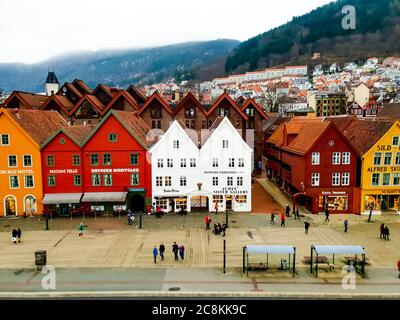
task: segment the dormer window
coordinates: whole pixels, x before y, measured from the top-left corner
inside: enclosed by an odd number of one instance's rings
[[[246,109],[246,115],[249,117],[254,117],[254,108],[250,107]]]
[[[219,116],[222,117],[228,116],[228,110],[224,108],[220,108],[219,111]]]
[[[191,118],[195,117],[195,108],[193,107],[187,107],[189,108],[185,108],[185,117],[187,118]]]
[[[154,118],[160,118],[162,117],[162,113],[161,108],[155,108],[151,110],[151,117]]]

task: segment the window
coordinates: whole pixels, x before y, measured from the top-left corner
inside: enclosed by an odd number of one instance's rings
[[[156,186],[158,186],[158,187],[162,186],[162,177],[156,177]]]
[[[162,114],[161,108],[155,108],[151,110],[151,117],[154,118],[161,118]]]
[[[319,180],[320,176],[319,173],[312,173],[311,185],[314,186],[319,186]]]
[[[173,166],[173,159],[169,159],[171,158],[167,159],[167,167],[168,167],[172,168]]]
[[[222,203],[223,201],[223,195],[214,195],[213,194],[212,199],[213,204],[218,203]]]
[[[174,140],[173,143],[173,148],[175,149],[179,149],[179,140]]]
[[[181,176],[180,179],[180,186],[186,186],[186,181],[187,183],[186,179],[186,176]]]
[[[335,186],[339,186],[340,184],[340,173],[332,173],[332,185]]]
[[[53,187],[56,186],[56,177],[52,175],[48,176],[48,185],[49,187]]]
[[[55,159],[54,155],[48,155],[46,158],[46,160],[47,166],[51,167],[55,166]]]
[[[152,123],[152,129],[158,128],[156,126],[156,121],[153,120]]]
[[[131,173],[130,180],[132,186],[139,185],[140,183],[140,178],[139,173]],[[161,183],[162,185],[162,181],[161,179]],[[161,177],[156,177],[159,178]]]
[[[399,146],[400,144],[400,137],[398,136],[396,136],[392,138],[392,145],[395,146]]]
[[[10,141],[9,136],[8,134],[2,134],[1,137],[1,145],[5,146],[10,145]]]
[[[98,166],[99,162],[99,159],[98,154],[90,154],[90,162],[92,166]]]
[[[28,175],[24,177],[24,184],[25,188],[33,188],[34,186],[34,179],[32,175]]]
[[[170,176],[166,176],[165,179],[165,186],[171,186],[172,184],[172,177]]]
[[[318,152],[313,152],[312,155],[312,165],[319,165],[320,163],[320,153]]]
[[[136,153],[131,153],[130,156],[130,165],[137,166],[138,164],[138,154]]]
[[[100,174],[92,174],[92,186],[100,186],[101,184],[101,178]]]
[[[381,153],[374,153],[374,166],[379,166],[381,165],[381,161],[382,155]]]
[[[397,154],[396,152],[395,165],[400,165],[400,152],[398,152]]]
[[[212,185],[214,186],[218,186],[218,179],[219,181],[218,177],[213,177],[212,181]]]
[[[239,158],[238,161],[238,167],[244,167],[244,158]]]
[[[80,166],[80,155],[74,155],[73,154],[72,159],[73,166]]]
[[[234,167],[235,165],[235,163],[234,158],[229,158],[229,167]]]
[[[190,158],[190,167],[194,168],[195,166],[196,168],[196,159],[194,158]]]
[[[161,129],[161,122],[159,119],[157,122],[157,128],[160,129]]]
[[[228,140],[223,140],[222,143],[223,148],[228,148]]]
[[[8,158],[8,166],[11,167],[17,167],[17,156],[15,155],[9,155]]]
[[[159,168],[163,168],[163,159],[157,159],[157,167]]]
[[[106,166],[110,166],[111,164],[111,154],[103,154],[103,165]]]
[[[332,155],[332,164],[340,164],[340,152],[334,152]]]
[[[118,142],[117,141],[117,134],[115,133],[109,133],[108,136],[108,141],[112,143]]]
[[[400,185],[400,173],[394,173],[393,180],[393,185],[396,186]]]
[[[342,173],[342,185],[344,186],[348,186],[350,183],[350,173]]]
[[[187,107],[189,108],[185,108],[185,117],[187,118],[191,118],[195,117],[195,108],[193,107]]]
[[[228,110],[224,108],[220,108],[219,111],[219,115],[220,117],[224,117],[228,115]]]
[[[74,175],[74,186],[81,186],[81,175]]]
[[[382,180],[382,185],[385,186],[389,186],[390,184],[390,173],[383,173]]]
[[[372,174],[372,178],[371,185],[374,186],[379,186],[380,182],[380,174],[378,173],[374,173]]]
[[[212,167],[213,166],[214,167],[218,167],[218,158],[213,158],[212,162],[213,161]]]
[[[229,186],[233,186],[233,177],[227,177],[227,185]]]
[[[180,161],[180,165],[182,168],[186,168],[186,159],[184,158],[183,157]]]
[[[243,177],[237,177],[237,186],[243,186]]]
[[[204,119],[202,122],[202,129],[206,129],[206,122]]]
[[[112,186],[112,174],[104,174],[104,185],[107,186]]]
[[[32,156],[30,155],[24,155],[23,158],[23,166],[26,167],[32,167]]]
[[[247,195],[236,195],[235,198],[235,202],[238,203],[243,203],[243,204],[247,203]]]
[[[392,159],[392,153],[385,153],[384,156],[384,165],[391,165]]]
[[[342,164],[350,164],[350,152],[343,152],[342,155]]]

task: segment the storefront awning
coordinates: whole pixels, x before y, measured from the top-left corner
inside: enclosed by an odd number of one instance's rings
[[[82,200],[82,202],[124,202],[126,198],[127,193],[125,192],[95,192],[91,193],[84,193]]]
[[[188,197],[201,196],[211,196],[212,194],[211,192],[204,190],[195,190],[193,191],[188,193],[187,195]]]
[[[45,194],[42,203],[47,205],[56,204],[67,204],[80,203],[81,197],[82,197],[82,193],[67,193],[63,194]]]

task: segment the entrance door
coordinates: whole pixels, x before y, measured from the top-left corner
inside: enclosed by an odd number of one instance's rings
[[[135,212],[141,211],[144,212],[144,206],[145,202],[143,196],[139,194],[133,194],[130,199],[130,209]]]
[[[69,215],[68,210],[68,204],[60,204],[60,215],[63,216],[67,216]]]
[[[12,215],[16,215],[16,200],[14,196],[7,196],[4,201],[5,201],[5,215],[7,216]]]
[[[226,198],[226,208],[227,210],[231,210],[232,208],[232,195],[227,195]]]

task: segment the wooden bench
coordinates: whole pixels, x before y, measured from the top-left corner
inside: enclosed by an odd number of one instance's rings
[[[321,264],[329,264],[329,261],[327,257],[325,256],[319,256],[318,259],[318,263]],[[308,264],[312,263],[311,262],[311,257],[309,256],[304,256],[304,261]],[[313,263],[315,263],[317,262],[316,257],[315,255],[313,258]]]
[[[345,256],[344,259],[348,265],[352,262],[359,263],[363,262],[362,261],[362,258],[358,257],[350,256]],[[368,264],[369,259],[366,256],[365,260],[365,264]]]

